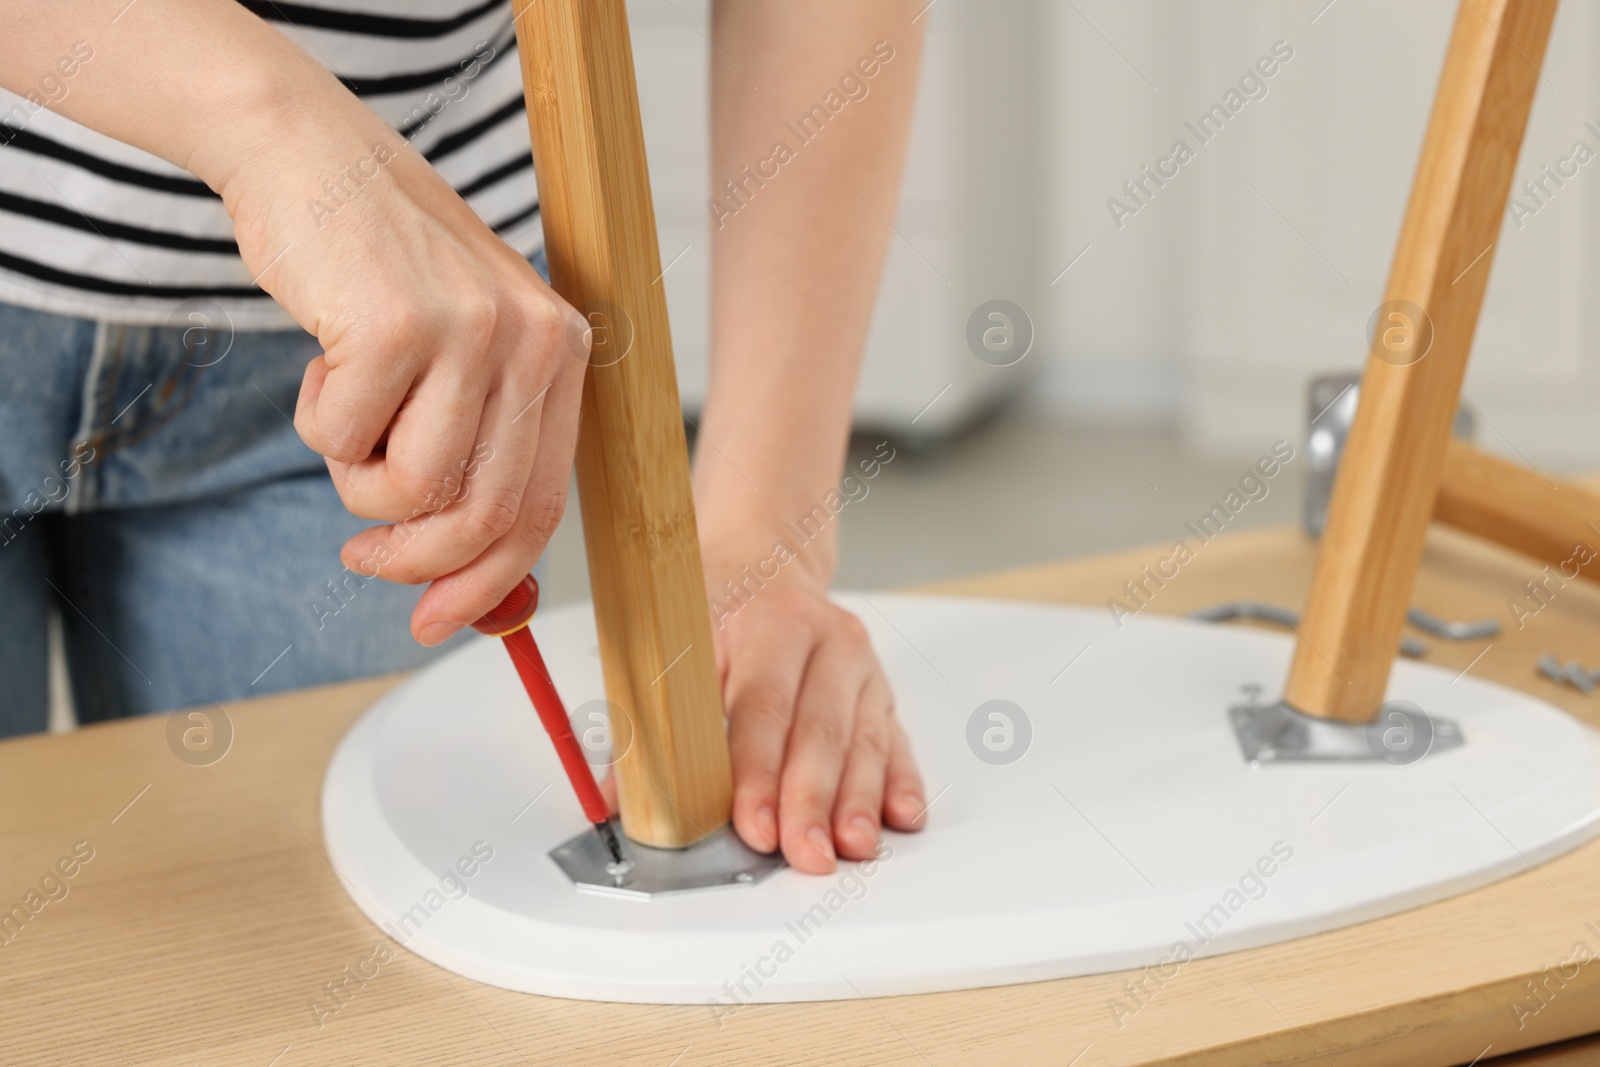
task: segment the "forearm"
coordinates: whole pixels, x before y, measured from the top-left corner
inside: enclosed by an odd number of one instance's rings
[[[714,12],[712,139],[713,229],[711,379],[694,474],[703,534],[709,542],[745,540],[768,549],[784,524],[819,504],[838,484],[848,439],[854,387],[895,215],[920,56],[921,26],[912,22],[921,4],[896,0],[818,0],[804,4],[717,0]],[[826,580],[833,569],[835,550],[831,536],[809,553],[810,571]]]
[[[81,124],[182,166],[226,196],[245,168],[271,169],[281,179],[292,160],[263,158],[293,137],[303,138],[314,129],[315,144],[301,144],[298,159],[315,158],[320,147],[334,153],[382,134],[381,120],[349,94],[329,72],[287,38],[231,0],[51,0],[0,0],[0,16],[8,30],[0,39],[0,84],[31,102],[26,107],[43,104]]]

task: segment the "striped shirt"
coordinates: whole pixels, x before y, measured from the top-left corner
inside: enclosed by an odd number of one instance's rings
[[[290,328],[294,320],[253,281],[239,254],[222,200],[194,176],[170,163],[72,122],[45,105],[66,99],[75,76],[94,62],[94,45],[86,40],[22,97],[0,89],[0,301],[78,317],[142,324],[180,324],[197,301],[220,308],[238,329]],[[523,254],[531,255],[543,242],[510,6],[505,0],[237,0],[317,58],[424,155],[488,225]]]

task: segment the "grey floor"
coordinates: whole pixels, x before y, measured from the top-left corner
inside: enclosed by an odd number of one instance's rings
[[[1253,460],[1219,463],[1196,458],[1173,429],[1123,430],[1064,424],[1012,409],[945,444],[914,450],[890,440],[896,455],[867,486],[867,494],[843,507],[840,577],[864,589],[889,588],[1167,540],[1184,535],[1182,526],[1218,504],[1248,471]],[[579,521],[575,504],[548,550],[542,586],[547,604],[560,603],[589,596]],[[1247,505],[1228,528],[1298,520],[1304,469],[1303,447],[1294,441],[1295,457],[1266,486],[1267,496]],[[852,460],[870,456],[883,438],[862,436],[853,441]]]

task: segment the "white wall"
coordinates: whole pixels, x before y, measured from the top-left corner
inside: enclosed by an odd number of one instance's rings
[[[1249,454],[1264,440],[1302,432],[1305,380],[1321,371],[1358,368],[1364,356],[1366,322],[1380,299],[1456,5],[1446,0],[1341,0],[1162,3],[1151,0],[1078,0],[1053,8],[1051,31],[1059,56],[1048,115],[1059,194],[1049,203],[1051,241],[1061,253],[1093,242],[1093,271],[1074,270],[1049,308],[1053,379],[1071,386],[1109,417],[1177,422],[1195,446],[1212,454]],[[1600,381],[1590,342],[1598,257],[1592,252],[1600,185],[1600,161],[1585,168],[1538,215],[1503,230],[1465,394],[1481,413],[1479,441],[1487,447],[1555,467],[1600,466]],[[1559,14],[1517,182],[1583,137],[1600,150],[1600,138],[1582,128],[1600,113],[1590,60],[1600,29],[1589,6],[1568,4]],[[1104,202],[1143,163],[1186,132],[1182,125],[1223,94],[1254,59],[1282,39],[1296,54],[1227,128],[1119,231]]]
[[[1023,302],[1017,294],[1043,270],[1034,260],[1044,245],[1040,209],[1045,169],[1039,118],[1047,65],[1032,54],[1047,47],[1029,13],[1038,0],[1020,0],[1001,11],[972,0],[941,0],[926,16],[927,42],[906,177],[856,403],[858,427],[934,436],[954,429],[1024,387],[1041,367],[1037,358],[1003,371],[975,359],[966,342],[966,319],[979,304],[997,297]],[[708,98],[710,47],[709,0],[631,0],[629,8],[663,265],[685,252],[665,274],[684,407],[692,414],[704,396],[710,253]],[[864,55],[874,42],[860,43]]]
[[[1443,0],[938,0],[925,17],[931,34],[902,210],[857,405],[864,424],[899,430],[947,382],[958,388],[915,429],[950,429],[997,394],[1021,387],[1044,412],[1103,425],[1175,424],[1193,448],[1213,456],[1253,456],[1270,440],[1303,434],[1305,382],[1316,373],[1360,367],[1368,318],[1380,300],[1456,4]],[[1600,273],[1600,159],[1583,168],[1539,213],[1503,230],[1465,394],[1480,412],[1480,444],[1555,469],[1600,466],[1600,374],[1592,351]],[[666,277],[686,398],[698,397],[703,379],[707,267],[706,0],[632,0],[636,45],[664,262],[690,248]],[[1558,16],[1517,183],[1583,138],[1598,151],[1600,122],[1599,21],[1590,6],[1568,3]],[[1023,366],[997,371],[972,358],[963,333],[972,308],[992,296],[1014,300],[1033,316],[1039,340]],[[1279,40],[1295,54],[1212,142],[1202,145],[1185,128]],[[1183,137],[1197,154],[1119,229],[1105,201]]]

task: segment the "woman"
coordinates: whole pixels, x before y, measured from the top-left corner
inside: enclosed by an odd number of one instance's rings
[[[8,31],[0,48],[0,282],[0,627],[0,733],[45,726],[45,617],[59,606],[79,720],[145,713],[414,666],[504,594],[537,561],[565,509],[585,363],[581,321],[536,271],[541,243],[509,7],[500,0],[240,0],[98,0],[70,5],[0,0]],[[717,0],[713,18],[713,368],[694,480],[708,590],[718,591],[836,486],[843,463],[854,384],[895,203],[919,54],[918,8],[898,0],[820,0],[802,5]],[[838,549],[832,527],[716,631],[735,772],[735,827],[750,844],[815,873],[873,853],[881,825],[915,829],[926,801],[883,674],[859,621],[825,600]],[[397,631],[408,611],[415,645]]]

